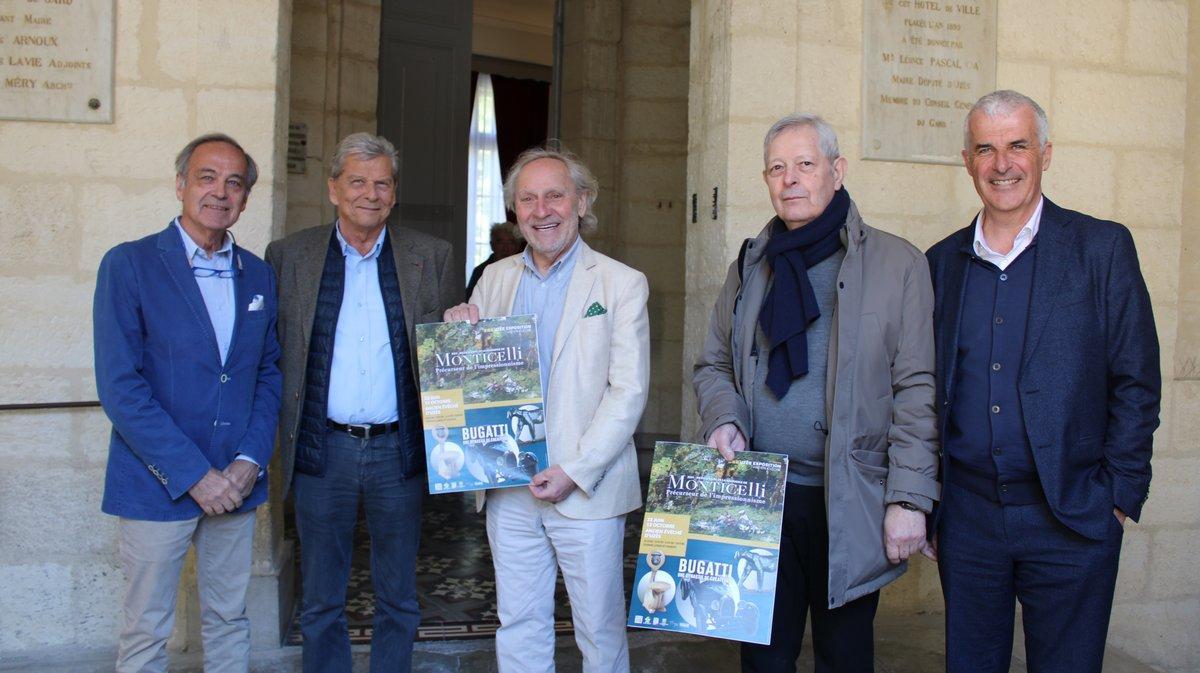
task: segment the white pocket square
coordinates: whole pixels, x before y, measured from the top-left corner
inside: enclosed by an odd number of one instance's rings
[[[247,310],[251,312],[264,310],[264,296],[257,294],[252,297]]]

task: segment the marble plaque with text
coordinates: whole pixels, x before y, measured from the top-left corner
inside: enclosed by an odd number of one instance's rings
[[[114,0],[0,0],[0,119],[20,120],[108,123],[113,121],[114,33],[115,27]]]
[[[963,144],[962,124],[967,111],[979,97],[995,89],[996,53],[996,0],[966,0],[960,3],[929,0],[864,0],[863,79],[863,158],[910,162],[960,164]]]

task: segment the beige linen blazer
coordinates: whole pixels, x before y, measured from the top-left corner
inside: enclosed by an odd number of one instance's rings
[[[579,487],[556,506],[561,514],[576,519],[602,519],[624,514],[642,505],[633,435],[645,407],[649,379],[648,284],[644,274],[595,251],[582,242],[555,337],[552,361],[540,365],[550,367],[545,402],[549,464],[558,464]],[[479,307],[481,317],[510,316],[524,268],[523,255],[514,255],[487,266],[470,299]],[[486,492],[478,491],[477,509],[484,507]],[[586,316],[596,303],[605,311],[597,315]]]

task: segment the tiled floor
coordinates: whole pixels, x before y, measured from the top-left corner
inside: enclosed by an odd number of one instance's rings
[[[496,611],[493,566],[484,528],[484,516],[474,511],[474,497],[470,493],[426,496],[422,521],[421,545],[417,563],[417,579],[422,618],[418,634],[418,641],[450,640],[491,637],[498,626]],[[355,535],[355,549],[347,599],[347,613],[352,643],[369,644],[374,610],[374,597],[369,570],[370,544],[361,512]],[[631,584],[641,517],[639,511],[629,515],[626,530],[626,595]],[[561,635],[572,632],[569,602],[560,576],[556,589],[557,597],[556,629]],[[285,643],[295,645],[301,638],[294,618]]]

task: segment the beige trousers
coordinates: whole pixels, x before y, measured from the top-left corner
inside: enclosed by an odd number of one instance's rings
[[[570,602],[576,642],[582,654],[584,673],[629,673],[629,661],[625,627],[626,611],[623,589],[623,561],[624,515],[596,520],[571,519],[561,514],[553,505],[535,499],[526,487],[490,490],[487,495],[486,528],[494,562],[500,627],[495,635],[499,673],[554,673],[554,594],[557,571],[561,568]]]
[[[249,581],[255,516],[253,512],[208,516],[182,521],[146,521],[123,518],[119,520],[119,553],[126,576],[123,610],[123,624],[118,643],[117,673],[166,673],[167,667],[166,644],[172,630],[181,570],[188,547],[195,543],[205,673],[246,673],[249,667],[250,627],[245,608],[245,598]]]

